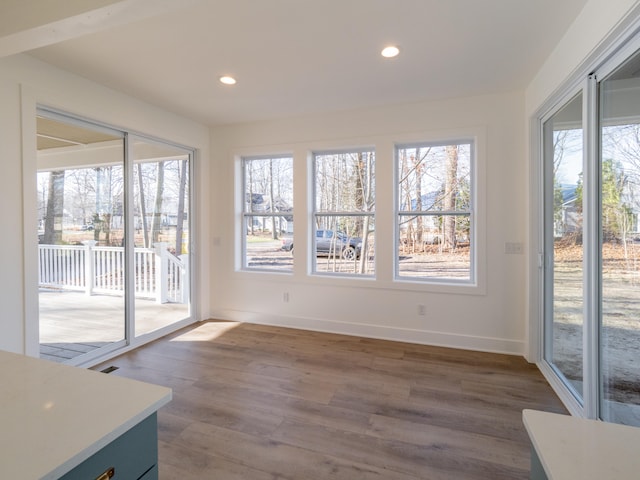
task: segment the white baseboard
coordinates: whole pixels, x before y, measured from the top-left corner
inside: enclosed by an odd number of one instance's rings
[[[338,321],[281,315],[271,315],[260,313],[235,310],[219,310],[211,312],[211,317],[223,320],[295,328],[306,330],[340,334],[395,341],[487,352],[524,356],[524,342],[506,339],[473,336],[442,332],[401,328],[367,324],[342,322]]]

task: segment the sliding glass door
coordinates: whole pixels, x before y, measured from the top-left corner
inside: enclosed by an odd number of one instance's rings
[[[640,73],[640,54],[626,47],[596,70],[584,83],[584,88],[552,111],[542,122],[544,153],[544,249],[543,257],[544,285],[544,360],[562,382],[585,416],[618,423],[640,426]]]
[[[39,308],[40,357],[55,361],[71,363],[118,348],[125,344],[125,288],[123,239],[126,233],[124,218],[124,133],[51,114],[42,114],[37,116],[37,149]]]
[[[544,123],[545,179],[545,249],[547,253],[545,282],[546,290],[545,308],[546,318],[546,333],[545,356],[558,374],[564,379],[578,401],[582,403],[583,387],[583,329],[584,325],[583,310],[583,240],[582,236],[583,222],[582,196],[583,178],[583,160],[582,93],[578,93]]]
[[[190,316],[190,251],[189,246],[190,224],[190,173],[191,155],[188,150],[149,140],[130,136],[133,163],[134,205],[134,248],[136,285],[135,306],[135,337],[141,336],[164,328]]]
[[[40,356],[49,360],[77,365],[89,363],[125,346],[150,340],[170,331],[178,322],[187,323],[191,316],[191,168],[193,151],[179,146],[123,132],[41,108],[37,120],[37,153],[39,305]]]
[[[613,422],[640,425],[640,229],[637,221],[640,211],[640,54],[636,53],[603,78],[600,84],[600,125],[599,132],[601,149],[599,159],[600,179],[599,194],[600,198],[601,316],[600,320],[601,418]]]

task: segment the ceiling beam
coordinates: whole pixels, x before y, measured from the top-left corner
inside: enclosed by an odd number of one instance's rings
[[[28,0],[2,0],[0,7],[0,58],[56,43],[172,11],[202,2],[204,0]]]

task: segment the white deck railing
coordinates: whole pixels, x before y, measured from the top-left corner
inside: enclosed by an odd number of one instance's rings
[[[57,288],[69,290],[84,291],[89,295],[96,294],[124,295],[125,287],[125,270],[124,247],[97,247],[95,241],[87,241],[78,246],[54,245],[39,245],[39,283],[41,287]],[[174,256],[167,249],[168,243],[160,242],[155,244],[153,249],[141,248],[134,248],[135,297],[155,299],[158,303],[189,303],[189,267],[188,255]]]

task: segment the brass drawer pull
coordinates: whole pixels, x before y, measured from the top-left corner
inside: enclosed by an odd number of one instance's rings
[[[116,468],[112,467],[110,468],[98,477],[97,476],[96,480],[107,480],[112,479],[115,473],[115,469]]]

